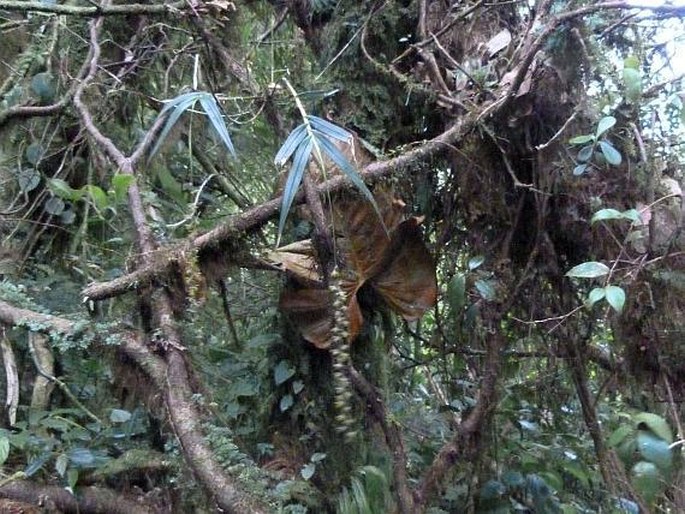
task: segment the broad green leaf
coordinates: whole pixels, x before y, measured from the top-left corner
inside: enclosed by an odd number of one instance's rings
[[[177,180],[166,166],[161,166],[157,168],[156,174],[160,184],[165,193],[172,199],[178,203],[184,205],[186,202],[186,197],[183,189],[183,185]]]
[[[309,136],[307,132],[305,124],[301,124],[291,132],[277,153],[274,162],[279,167],[285,164],[297,149]]]
[[[95,207],[101,212],[105,210],[109,205],[109,201],[107,196],[105,192],[99,187],[94,185],[89,184],[83,187],[89,195]]]
[[[595,135],[597,139],[608,130],[613,127],[616,123],[616,119],[612,116],[606,116],[599,121],[597,127],[596,133]]]
[[[43,147],[40,143],[34,142],[27,147],[25,151],[25,155],[27,162],[28,162],[35,167],[39,162],[45,153],[45,149]]]
[[[459,273],[453,276],[447,286],[447,298],[450,307],[453,313],[459,313],[462,311],[465,304],[465,277],[463,274]]]
[[[358,173],[347,159],[335,145],[326,137],[319,132],[314,131],[314,134],[320,147],[333,161],[353,184],[367,199],[375,210],[379,220],[387,232],[387,228],[384,224],[383,219],[377,204],[372,194],[363,181]]]
[[[52,215],[58,216],[64,211],[65,205],[64,201],[60,198],[56,196],[53,196],[45,201],[44,206],[45,211]]]
[[[616,166],[620,165],[622,161],[622,157],[620,153],[616,150],[612,144],[607,141],[600,141],[599,143],[600,149],[606,160],[610,164]]]
[[[595,278],[603,276],[609,273],[610,268],[604,264],[599,262],[590,261],[578,265],[574,267],[566,273],[566,276],[577,278]]]
[[[480,498],[484,500],[490,500],[499,498],[506,494],[506,487],[501,482],[494,480],[490,480],[484,484],[479,493]]]
[[[326,137],[336,139],[345,142],[350,142],[352,138],[352,134],[343,128],[336,125],[326,120],[316,116],[308,115],[307,118],[313,129],[321,133]]]
[[[8,458],[10,450],[10,445],[9,440],[7,436],[3,434],[4,435],[0,435],[0,466],[2,466]]]
[[[486,258],[482,255],[478,255],[471,258],[468,262],[468,267],[469,271],[472,271],[476,269],[482,265]]]
[[[644,412],[638,414],[633,417],[637,427],[641,429],[640,425],[643,424],[656,435],[670,444],[673,442],[673,436],[669,425],[662,417],[652,413]]]
[[[591,307],[597,302],[601,300],[605,297],[605,288],[593,288],[590,292],[586,301],[587,307]]]
[[[33,190],[40,184],[41,178],[40,174],[37,170],[30,168],[22,169],[17,175],[17,181],[20,189],[23,193],[27,193]]]
[[[279,222],[276,246],[280,246],[280,241],[285,225],[287,217],[296,195],[303,177],[306,167],[312,151],[312,141],[308,139],[297,148],[289,174],[287,178],[282,198],[282,203]]]
[[[209,93],[204,93],[199,99],[206,115],[215,131],[219,136],[224,145],[232,156],[236,157],[235,149],[232,142],[220,108],[214,96]]]
[[[289,362],[285,360],[281,360],[274,369],[274,380],[276,385],[280,385],[285,382],[295,374],[295,369],[291,366]]]
[[[672,463],[672,454],[669,443],[658,437],[648,430],[638,430],[637,440],[638,449],[644,460],[648,461],[654,464],[660,469],[665,472],[671,471]]]
[[[581,163],[585,162],[590,161],[591,158],[594,150],[594,145],[589,145],[580,149],[578,153],[577,160],[581,162]]]
[[[563,470],[568,473],[575,478],[585,487],[590,487],[591,483],[590,477],[589,473],[584,470],[577,462],[571,462],[565,461],[562,465]]]
[[[303,479],[307,481],[311,479],[313,476],[316,470],[316,465],[312,463],[307,463],[309,464],[304,465],[301,470],[300,473]]]
[[[634,429],[629,425],[622,425],[614,431],[609,438],[608,441],[609,446],[614,447],[618,446],[622,442],[630,435],[632,434]]]
[[[69,460],[74,464],[80,467],[93,465],[95,461],[95,457],[89,449],[85,448],[74,448],[68,452]]]
[[[579,176],[583,174],[584,174],[588,167],[588,163],[583,163],[574,167],[573,174],[575,176]]]
[[[493,280],[477,280],[474,285],[481,296],[486,300],[492,301],[496,299],[496,291],[494,285],[495,284]]]
[[[114,191],[116,201],[119,202],[123,201],[126,197],[128,190],[131,185],[135,180],[134,175],[122,174],[116,173],[112,178],[112,187]]]
[[[120,409],[112,409],[110,416],[110,421],[113,423],[122,423],[126,422],[130,420],[132,415],[129,411]]]
[[[615,209],[611,208],[606,208],[598,211],[592,216],[591,221],[591,225],[598,221],[612,220],[617,219],[622,219],[624,218],[623,214],[619,211]]]
[[[662,478],[656,466],[650,462],[640,461],[633,466],[631,473],[632,482],[637,490],[648,502],[652,502],[661,489],[661,482]]]
[[[641,220],[640,212],[635,209],[628,209],[628,210],[622,212],[623,217],[633,222],[637,222],[637,221]]]
[[[625,304],[626,296],[624,291],[621,287],[610,285],[605,287],[605,292],[606,300],[610,305],[616,312],[621,313]]]
[[[284,412],[291,408],[294,403],[294,399],[292,395],[288,394],[284,396],[280,399],[279,406],[281,412]]]
[[[42,104],[46,104],[52,102],[55,96],[56,91],[52,75],[48,72],[42,72],[37,74],[32,78],[31,85],[31,89],[37,96]]]
[[[50,458],[51,456],[51,451],[45,451],[39,456],[29,462],[24,472],[27,477],[31,476],[41,469]]]
[[[522,486],[525,482],[522,474],[518,471],[506,470],[502,475],[501,479],[505,486],[512,488],[517,488]]]
[[[54,179],[49,179],[47,184],[49,189],[56,195],[61,198],[72,201],[77,201],[86,193],[82,190],[76,190],[70,187],[67,182],[61,179],[52,178]]]
[[[172,100],[168,101],[160,112],[158,118],[165,116],[170,111],[172,111],[167,120],[159,136],[155,145],[150,153],[150,158],[155,155],[176,123],[183,113],[194,105],[199,99],[203,93],[195,92],[189,92],[181,95]]]
[[[623,79],[625,87],[625,95],[627,100],[632,103],[635,103],[639,101],[642,94],[642,78],[639,70],[631,68],[624,68],[623,73]]]
[[[591,134],[586,134],[584,135],[580,135],[573,138],[569,140],[569,144],[575,145],[579,145],[584,144],[595,141],[595,136]]]
[[[68,485],[71,490],[72,495],[78,481],[79,475],[79,474],[78,470],[74,468],[70,468],[67,473],[67,479]]]

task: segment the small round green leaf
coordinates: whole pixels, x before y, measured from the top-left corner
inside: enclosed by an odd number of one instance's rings
[[[585,173],[585,172],[588,168],[588,164],[587,163],[583,163],[574,167],[573,174],[575,176],[579,176]]]
[[[594,150],[594,146],[593,145],[589,145],[580,149],[578,153],[577,160],[581,162],[586,162],[590,161],[591,158]]]
[[[447,289],[447,298],[450,307],[453,313],[459,313],[463,310],[465,303],[465,276],[460,273],[454,275],[448,284]]]
[[[494,285],[495,284],[493,280],[478,280],[475,282],[475,286],[481,296],[486,300],[492,301],[496,299],[496,291]]]
[[[122,423],[126,422],[130,420],[132,415],[129,411],[120,409],[112,409],[110,416],[110,421],[113,423]]]
[[[616,123],[616,119],[612,116],[606,116],[600,120],[597,126],[596,137],[598,138],[608,130],[613,127]]]
[[[600,149],[605,158],[608,163],[612,165],[617,166],[621,164],[622,160],[621,154],[614,148],[612,144],[607,141],[600,141],[599,143]]]
[[[610,285],[605,287],[605,294],[607,301],[610,305],[616,312],[621,313],[625,304],[626,296],[624,291],[621,287]]]
[[[64,201],[60,198],[56,196],[53,196],[45,202],[44,207],[45,211],[53,215],[60,215],[64,211],[65,205]]]
[[[631,470],[631,475],[633,483],[638,492],[649,502],[653,500],[659,492],[661,488],[661,481],[662,477],[657,468],[652,462],[639,461]]]
[[[590,292],[586,301],[586,304],[588,308],[592,307],[595,303],[601,300],[605,297],[605,288],[593,288]]]
[[[284,396],[280,399],[279,406],[281,412],[284,412],[291,408],[294,402],[294,399],[292,395],[288,394]]]
[[[610,270],[610,268],[604,264],[599,262],[590,261],[578,265],[574,267],[566,273],[566,276],[577,278],[596,278],[604,276],[608,274]]]
[[[624,68],[623,73],[623,80],[625,88],[625,93],[626,99],[630,102],[635,103],[639,101],[642,94],[642,78],[639,70],[631,68]]]
[[[39,162],[45,152],[45,150],[41,144],[34,142],[27,147],[25,151],[25,155],[26,159],[31,165],[36,166]]]
[[[312,478],[316,470],[316,465],[312,463],[308,463],[302,468],[300,473],[303,479],[308,481]]]
[[[46,72],[36,74],[32,79],[31,84],[31,89],[43,104],[51,102],[55,96],[55,87],[53,78],[50,73]]]

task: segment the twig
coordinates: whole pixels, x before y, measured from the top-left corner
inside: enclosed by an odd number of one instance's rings
[[[43,2],[7,0],[0,0],[0,10],[23,12],[41,12],[50,14],[65,15],[71,15],[85,17],[96,17],[122,15],[142,15],[165,14],[173,11],[183,10],[188,8],[188,4],[185,0],[169,3],[164,2],[160,3],[144,4],[126,4],[81,6]]]

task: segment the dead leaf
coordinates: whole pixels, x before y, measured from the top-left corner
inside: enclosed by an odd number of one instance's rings
[[[499,52],[505,49],[510,43],[512,39],[512,36],[509,30],[505,28],[488,41],[486,45],[488,50],[489,56],[491,58]]]

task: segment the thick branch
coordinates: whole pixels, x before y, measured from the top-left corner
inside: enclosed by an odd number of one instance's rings
[[[135,498],[101,487],[79,487],[77,496],[75,496],[63,488],[56,486],[42,486],[32,481],[24,480],[16,480],[0,487],[0,497],[8,498],[32,504],[40,500],[45,505],[56,508],[60,512],[68,513],[93,514],[105,512],[112,514],[128,514],[132,512],[143,514],[151,514],[160,512],[160,510],[144,503],[144,498]]]
[[[27,12],[41,12],[51,14],[80,16],[87,17],[122,15],[144,15],[163,14],[190,8],[191,3],[184,0],[171,3],[164,2],[160,3],[142,4],[99,5],[81,6],[43,2],[4,0],[0,0],[0,10],[8,11]]]

